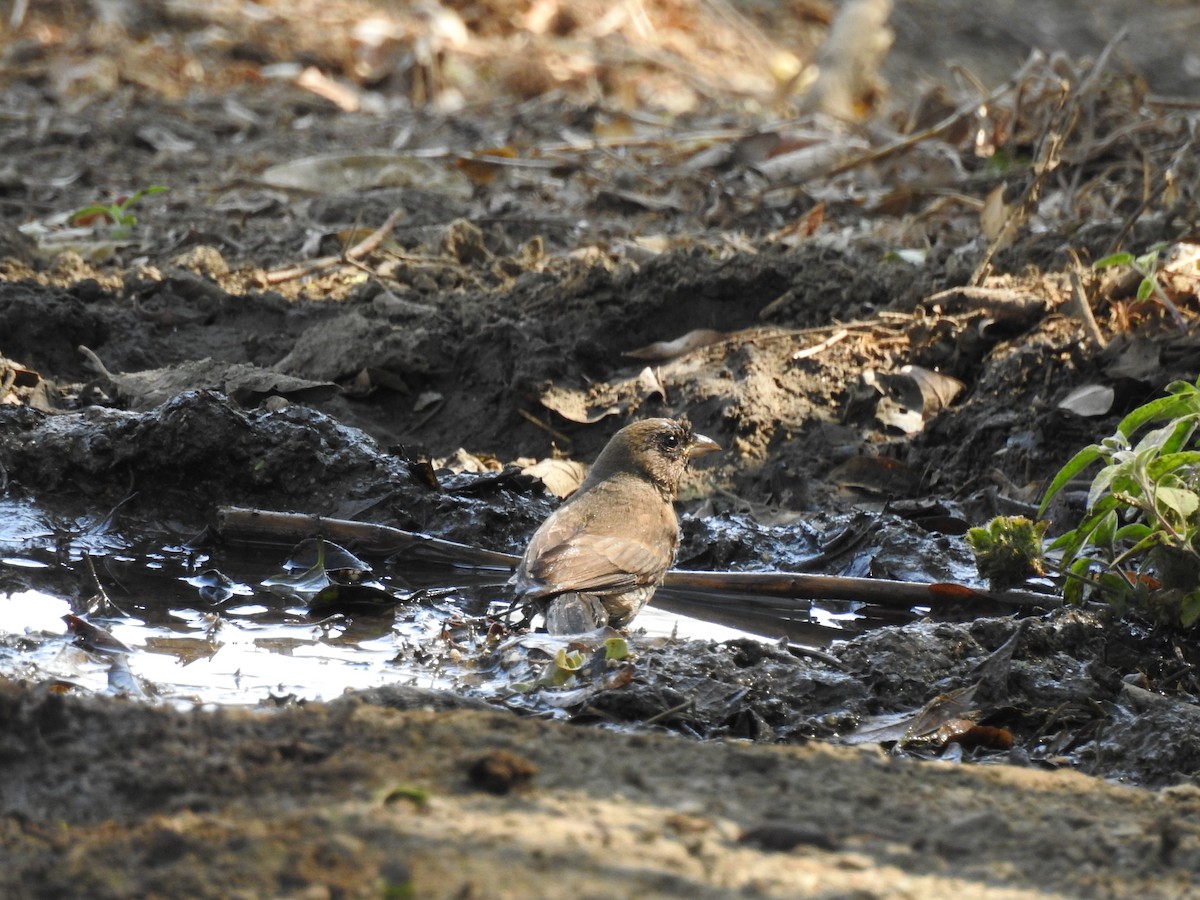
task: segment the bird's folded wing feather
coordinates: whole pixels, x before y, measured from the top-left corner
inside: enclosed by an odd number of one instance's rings
[[[537,552],[530,564],[528,574],[537,584],[533,592],[545,595],[573,591],[606,591],[655,583],[672,561],[671,554],[634,539],[611,535],[576,534],[569,540],[550,546],[534,548]]]

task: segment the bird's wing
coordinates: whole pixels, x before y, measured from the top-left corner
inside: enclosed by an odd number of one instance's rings
[[[539,532],[531,544],[517,578],[518,590],[527,595],[548,596],[569,591],[586,591],[607,592],[656,582],[673,560],[674,542],[659,549],[639,540],[615,535],[581,532],[577,529],[548,528]]]

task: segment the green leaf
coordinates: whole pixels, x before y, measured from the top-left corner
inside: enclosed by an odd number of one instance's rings
[[[1132,265],[1135,260],[1134,254],[1128,252],[1118,252],[1102,258],[1092,264],[1094,269],[1103,269],[1121,265]]]
[[[1140,271],[1151,271],[1157,266],[1159,254],[1161,247],[1157,248],[1152,247],[1141,255],[1136,257],[1134,261],[1134,266]]]
[[[1184,628],[1191,628],[1200,618],[1200,591],[1194,591],[1185,595],[1181,600],[1179,617],[1180,621],[1180,625]]]
[[[1180,418],[1190,415],[1200,414],[1200,393],[1188,386],[1188,393],[1173,393],[1168,396],[1159,398],[1133,410],[1122,420],[1118,427],[1118,434],[1128,437],[1148,422]],[[1173,386],[1184,384],[1176,381]]]
[[[1091,533],[1090,540],[1093,544],[1108,551],[1110,556],[1113,549],[1118,522],[1116,511],[1110,511],[1102,516]]]
[[[1154,493],[1156,501],[1162,503],[1179,514],[1180,518],[1185,520],[1191,517],[1200,506],[1200,497],[1195,492],[1179,488],[1168,487],[1159,485]]]
[[[1097,530],[1107,527],[1106,520],[1114,510],[1123,505],[1116,497],[1109,495],[1099,500],[1093,513],[1072,532],[1073,538],[1071,544],[1066,545],[1064,551],[1064,562],[1074,557],[1085,547],[1091,545],[1101,546],[1107,549],[1109,544],[1097,540]],[[1102,540],[1106,536],[1102,530],[1099,536]]]
[[[1137,543],[1147,538],[1153,533],[1153,529],[1147,524],[1140,522],[1125,525],[1119,528],[1114,535],[1115,540],[1125,542],[1125,541]]]
[[[1099,501],[1102,495],[1110,490],[1113,482],[1119,473],[1128,478],[1128,466],[1110,465],[1101,470],[1093,481],[1088,494],[1086,507],[1089,511],[1093,509]]]
[[[1196,429],[1197,418],[1193,416],[1187,416],[1176,421],[1174,431],[1168,440],[1162,445],[1161,452],[1165,454],[1172,454],[1180,451],[1189,441]]]
[[[1083,599],[1083,592],[1088,583],[1084,579],[1092,566],[1092,560],[1085,558],[1081,558],[1072,563],[1067,571],[1075,577],[1068,577],[1064,584],[1064,599],[1068,604],[1079,605]]]
[[[1200,378],[1195,385],[1189,382],[1180,380],[1173,381],[1166,387],[1166,393],[1174,395],[1178,395],[1195,394],[1200,393]]]
[[[617,637],[605,639],[605,656],[606,660],[625,660],[629,655],[629,650],[628,643],[625,638]]]
[[[1073,529],[1065,532],[1054,539],[1048,547],[1049,550],[1062,550],[1072,546],[1072,543],[1079,539],[1078,531]],[[1070,556],[1072,557],[1076,554],[1071,551]],[[1075,549],[1077,552],[1078,546]]]
[[[1182,422],[1174,422],[1147,432],[1134,447],[1135,454],[1140,455],[1153,453],[1158,451],[1172,439]]]
[[[1155,283],[1153,277],[1147,277],[1142,279],[1138,286],[1136,297],[1139,302],[1144,302],[1151,296],[1155,288]]]
[[[1164,455],[1153,461],[1147,467],[1147,474],[1150,479],[1156,481],[1167,475],[1185,467],[1200,467],[1200,451],[1183,451]],[[1184,473],[1183,477],[1190,477],[1193,473]]]
[[[1093,463],[1102,458],[1102,448],[1097,445],[1093,444],[1077,452],[1058,472],[1047,489],[1038,511],[1039,518],[1043,514],[1052,499],[1067,483]]]

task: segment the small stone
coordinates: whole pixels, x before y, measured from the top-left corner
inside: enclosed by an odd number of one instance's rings
[[[523,757],[508,750],[492,750],[472,762],[468,770],[468,778],[473,787],[499,795],[503,795],[527,786],[537,771],[536,765]]]

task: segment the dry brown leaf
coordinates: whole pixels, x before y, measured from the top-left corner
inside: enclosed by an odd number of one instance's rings
[[[660,341],[632,350],[624,352],[622,355],[630,358],[651,361],[664,361],[676,358],[694,350],[717,342],[727,337],[726,333],[710,329],[695,329],[671,341]]]
[[[331,79],[315,67],[309,66],[302,71],[295,81],[297,86],[325,99],[347,112],[355,112],[359,109],[361,100],[359,92],[353,88]]]
[[[607,417],[621,413],[621,407],[616,404],[608,404],[592,405],[586,392],[552,385],[544,391],[539,399],[542,405],[566,419],[579,424],[594,424]]]
[[[771,183],[785,182],[799,184],[822,176],[858,155],[870,150],[870,146],[866,141],[855,138],[838,138],[772,157],[752,167]]]
[[[505,168],[500,160],[518,158],[518,153],[514,148],[506,146],[482,150],[469,156],[461,156],[457,158],[454,165],[468,177],[474,184],[482,186],[490,185],[501,171]]]
[[[989,243],[996,242],[1000,237],[1013,212],[1013,207],[1004,201],[1005,185],[1000,183],[987,195],[980,213],[980,227],[983,234]],[[1003,249],[1012,239],[1011,230],[1003,247],[997,244],[997,249]]]
[[[583,463],[573,460],[547,458],[523,468],[521,473],[538,478],[550,492],[561,499],[565,498],[575,491],[586,476],[587,468]]]

